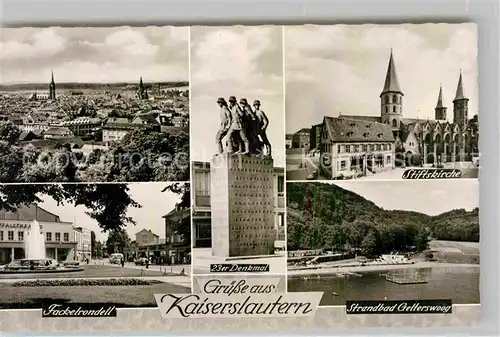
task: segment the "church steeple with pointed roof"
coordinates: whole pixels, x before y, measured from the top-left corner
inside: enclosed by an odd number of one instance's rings
[[[385,94],[386,93],[398,93],[402,95],[403,95],[402,91],[400,87],[396,71],[395,63],[394,62],[393,53],[392,49],[391,49],[389,62],[383,89],[381,95],[381,96]]]
[[[403,113],[403,107],[402,100],[404,95],[400,87],[397,75],[392,49],[391,49],[389,61],[383,89],[380,95],[381,103],[381,112],[382,122],[391,125],[393,131],[396,132],[400,127],[401,120]]]
[[[142,77],[141,75],[140,80],[139,87],[137,93],[138,98],[141,99],[148,99],[148,94],[146,88],[144,86]]]
[[[439,91],[437,103],[435,109],[435,119],[445,121],[447,118],[447,106],[446,108],[443,104],[443,100],[442,85],[440,85],[440,89]]]
[[[55,85],[53,70],[51,73],[51,81],[49,85],[49,99],[54,100],[56,100],[56,83]]]
[[[460,70],[459,80],[458,83],[456,93],[454,100],[454,101],[464,99],[466,99],[464,95],[463,83],[462,76],[462,71]]]
[[[468,121],[468,103],[469,99],[465,97],[464,92],[462,75],[462,71],[460,69],[460,73],[455,97],[453,101],[453,122],[464,128]]]

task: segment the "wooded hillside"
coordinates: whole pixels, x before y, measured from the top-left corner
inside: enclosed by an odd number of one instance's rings
[[[435,216],[431,216],[417,212],[398,210],[385,210],[366,199],[354,193],[331,184],[313,183],[287,183],[287,236],[288,250],[325,248],[330,250],[341,251],[351,248],[360,248],[364,254],[369,256],[389,252],[394,250],[404,251],[413,246],[418,252],[427,249],[427,243],[431,239],[479,242],[479,229],[478,208],[471,211],[460,209],[454,210]]]

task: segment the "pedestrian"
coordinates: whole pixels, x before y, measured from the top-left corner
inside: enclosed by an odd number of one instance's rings
[[[124,263],[125,263],[123,256],[121,259],[121,263],[122,269],[124,267]]]
[[[147,257],[145,262],[146,268],[147,269],[149,269],[149,258]]]

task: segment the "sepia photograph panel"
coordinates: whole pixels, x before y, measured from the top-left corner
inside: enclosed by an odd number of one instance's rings
[[[193,274],[220,272],[232,267],[231,272],[246,272],[233,266],[239,265],[262,267],[264,272],[284,274],[286,266],[285,256],[284,181],[284,125],[283,38],[281,26],[266,26],[246,27],[242,26],[214,27],[195,26],[191,28],[191,140],[191,162],[193,189]]]
[[[156,307],[154,293],[191,293],[191,280],[190,185],[186,183],[176,183],[84,184],[0,185],[0,295],[2,299],[0,309],[40,309],[44,303],[58,303],[97,304],[121,307]]]
[[[455,180],[396,181],[296,182],[287,182],[287,205],[288,291],[324,291],[321,305],[345,305],[346,301],[379,300],[418,300],[451,299],[454,304],[480,304],[479,281],[480,268],[479,239],[479,183],[477,179],[453,179]]]
[[[411,169],[459,170],[455,178],[477,178],[479,169],[479,150],[477,68],[477,25],[472,23],[454,24],[441,24],[347,25],[317,26],[311,25],[285,27],[286,129],[286,164],[287,180],[402,179],[404,171]]]
[[[189,27],[129,27],[81,27],[3,28],[1,45],[2,79],[0,86],[0,158],[2,170],[0,177],[1,183],[62,182],[98,182],[189,181]]]

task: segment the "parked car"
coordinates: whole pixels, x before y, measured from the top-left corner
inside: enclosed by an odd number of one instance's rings
[[[62,265],[65,267],[77,267],[81,264],[80,263],[79,261],[72,260],[68,260],[70,261],[66,261],[62,262]]]
[[[112,253],[109,259],[109,262],[112,264],[120,264],[122,259],[124,258],[123,254],[119,253],[114,253],[113,255]]]
[[[53,259],[41,259],[37,260],[23,259],[15,260],[9,263],[5,268],[7,270],[53,270],[57,269],[58,265],[59,265],[57,261]]]
[[[134,263],[136,264],[134,265],[145,265],[147,260],[146,258],[138,258],[140,259],[136,259]]]

